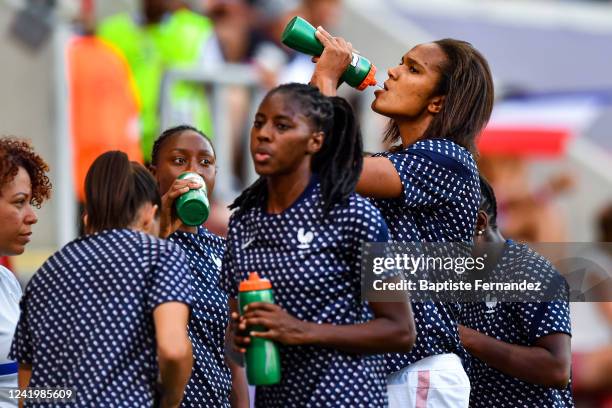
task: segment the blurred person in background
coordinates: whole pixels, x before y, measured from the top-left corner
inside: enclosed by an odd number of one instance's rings
[[[275,79],[271,72],[255,63],[255,59],[261,49],[266,49],[277,46],[270,43],[258,28],[258,15],[250,0],[205,0],[203,4],[203,12],[213,21],[215,32],[223,58],[221,62],[232,64],[241,64],[250,65],[256,69],[261,79],[260,83],[263,88],[270,87]],[[230,146],[226,150],[231,153],[231,162],[233,166],[234,184],[239,185],[244,184],[243,176],[245,162],[244,155],[248,122],[248,116],[251,112],[251,100],[248,88],[241,85],[224,87],[224,94],[229,116],[232,120],[227,123],[231,137],[222,141]]]
[[[257,14],[252,5],[253,1],[247,0],[205,0],[203,8],[204,14],[210,18],[214,24],[214,29],[224,61],[228,63],[241,63],[245,64],[252,63],[256,52],[258,48],[266,39],[258,28]]]
[[[311,62],[311,57],[288,48],[281,44],[280,40],[283,32],[290,19],[297,15],[310,22],[315,27],[322,26],[332,29],[336,27],[341,16],[342,6],[342,0],[303,0],[299,1],[269,0],[255,0],[254,5],[261,15],[261,29],[267,37],[270,44],[274,44],[281,53],[275,56],[272,48],[261,48],[260,55],[256,56],[259,65],[271,73],[270,82],[272,86],[280,84],[295,82],[300,83],[308,83],[314,70],[314,66]]]
[[[337,25],[340,19],[342,7],[342,0],[302,0],[298,8],[293,11],[293,15],[287,16],[290,18],[294,15],[298,15],[308,21],[315,27],[327,27],[333,30]],[[308,83],[312,75],[314,68],[310,56],[291,50],[288,63],[282,70],[279,75],[278,80],[278,84],[293,82]],[[288,19],[282,23],[282,29],[275,38],[279,41],[283,30],[288,22]]]
[[[214,23],[214,28],[225,62],[229,63],[250,64],[258,71],[261,85],[264,89],[270,89],[279,84],[292,82],[307,83],[312,75],[313,67],[309,57],[288,48],[280,43],[281,34],[289,20],[295,15],[299,15],[316,24],[334,27],[337,23],[342,5],[341,0],[205,0],[202,7],[204,12]],[[243,182],[244,166],[247,161],[244,157],[247,130],[250,125],[247,120],[251,109],[248,89],[239,86],[226,88],[230,116],[237,119],[231,121],[231,148],[235,174]]]
[[[587,260],[597,265],[585,274],[585,285],[591,292],[596,291],[599,302],[572,302],[572,326],[574,334],[572,340],[573,362],[573,387],[576,394],[577,403],[598,408],[612,408],[612,229],[612,204],[608,204],[600,212],[597,219],[598,240],[600,245],[594,243],[592,249],[581,255]]]
[[[557,298],[549,302],[475,302],[462,304],[459,332],[462,343],[470,355],[469,374],[471,387],[470,398],[470,407],[476,408],[505,407],[574,407],[570,385],[571,354],[570,345],[571,333],[569,303]],[[533,274],[532,278],[537,282],[565,282],[547,259],[533,251],[527,245],[504,239],[497,226],[497,205],[493,189],[482,176],[480,182],[482,195],[474,236],[474,246],[484,248],[486,270],[491,270],[487,281],[496,281],[495,276],[505,276],[518,277],[525,273]],[[558,289],[554,284],[546,289]]]
[[[11,138],[0,138],[0,226],[0,256],[10,256],[22,254],[30,240],[33,225],[38,221],[33,206],[38,208],[50,197],[51,185],[47,176],[49,169],[44,160],[36,154],[28,143],[22,140]],[[22,294],[21,287],[15,276],[5,266],[0,266],[0,388],[18,388],[17,362],[9,358],[9,352],[19,317],[19,304]],[[17,399],[10,399],[3,392],[0,396],[0,408],[17,406]]]
[[[567,238],[567,229],[563,214],[557,205],[558,198],[572,189],[575,183],[573,176],[565,172],[561,172],[550,177],[543,183],[534,187],[529,179],[529,162],[523,157],[507,155],[495,155],[487,156],[483,155],[479,160],[479,168],[482,173],[489,181],[498,194],[499,211],[499,225],[505,236],[512,239],[523,242],[565,242]]]
[[[390,150],[365,158],[356,192],[370,198],[381,211],[389,227],[391,239],[397,242],[471,242],[478,212],[480,192],[476,155],[475,139],[488,122],[492,110],[494,94],[493,81],[487,60],[470,43],[452,39],[443,39],[434,42],[417,45],[400,57],[399,65],[390,68],[383,88],[374,92],[373,110],[390,119],[384,141],[394,145]],[[461,307],[458,302],[412,302],[418,335],[415,346],[408,354],[388,354],[386,361],[388,389],[391,407],[413,407],[429,401],[437,407],[468,407],[470,384],[461,359],[465,354],[458,335],[457,320]],[[312,59],[317,62],[311,82],[328,95],[335,95],[340,78],[352,59],[352,46],[340,37],[333,37],[319,26],[315,34],[325,47],[321,57]]]
[[[133,15],[125,13],[109,17],[101,23],[97,29],[98,36],[115,46],[127,60],[135,80],[141,107],[141,146],[146,162],[149,162],[153,144],[159,131],[160,99],[160,89],[165,69],[200,69],[207,64],[218,64],[222,59],[214,33],[212,22],[207,18],[182,7],[182,2],[163,0],[140,0],[140,13]],[[213,131],[208,103],[203,86],[199,84],[180,82],[170,89],[171,123],[190,123],[212,136]]]
[[[94,160],[105,151],[116,150],[126,152],[131,161],[143,162],[143,156],[140,145],[139,116],[139,105],[137,92],[129,65],[121,53],[113,46],[104,40],[94,36],[94,20],[92,2],[83,2],[78,26],[82,34],[74,37],[67,43],[67,72],[69,87],[70,130],[72,135],[73,173],[76,196],[82,213],[85,199],[84,183],[87,172]],[[81,214],[79,215],[80,233],[84,232]]]
[[[191,300],[190,277],[184,254],[175,244],[158,239],[160,197],[155,179],[142,165],[129,161],[125,152],[106,152],[95,160],[86,177],[86,206],[85,223],[87,235],[70,242],[49,258],[28,283],[21,304],[21,313],[11,350],[11,357],[19,362],[19,387],[71,388],[76,394],[72,407],[104,407],[119,404],[129,406],[151,406],[156,402],[162,407],[177,407],[182,399],[192,366],[192,349],[187,332]],[[160,388],[155,387],[159,378]]]
[[[192,375],[185,391],[182,407],[229,407],[231,402],[231,407],[248,407],[248,395],[244,369],[225,354],[225,341],[229,320],[228,295],[219,287],[221,264],[225,250],[225,240],[202,226],[195,227],[184,225],[174,212],[174,201],[190,189],[196,189],[201,187],[196,181],[176,179],[183,172],[195,172],[205,180],[208,197],[212,197],[216,172],[216,158],[212,143],[202,132],[192,127],[183,125],[165,130],[154,144],[150,169],[156,178],[162,196],[161,219],[161,235],[175,243],[185,252],[192,276],[192,291],[194,300],[189,326],[189,335],[193,344],[194,365]]]

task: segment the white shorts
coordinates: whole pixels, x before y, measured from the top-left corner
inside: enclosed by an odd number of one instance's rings
[[[442,354],[428,357],[406,367],[401,370],[391,374],[387,378],[387,389],[390,408],[465,408],[469,406],[470,383],[459,357],[454,354]]]

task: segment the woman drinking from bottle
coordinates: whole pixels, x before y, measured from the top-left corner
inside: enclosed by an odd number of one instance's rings
[[[209,196],[214,188],[216,172],[216,156],[210,140],[200,131],[190,126],[182,125],[165,130],[154,144],[150,169],[156,178],[162,195],[161,222],[161,235],[178,245],[185,252],[192,276],[192,288],[194,301],[189,326],[189,334],[194,348],[194,366],[191,378],[187,386],[182,407],[230,407],[248,407],[248,393],[243,369],[225,354],[225,340],[229,319],[228,296],[219,286],[221,266],[226,244],[223,238],[213,234],[201,225],[187,225],[176,215],[175,202],[191,189],[205,188]],[[205,187],[190,179],[179,179],[180,175],[188,172],[195,173],[205,181]]]
[[[77,407],[107,407],[111,406],[150,407],[157,401],[161,407],[178,407],[192,368],[192,349],[187,333],[190,300],[190,277],[183,253],[175,244],[158,239],[160,197],[155,180],[142,165],[129,161],[125,152],[106,152],[96,159],[87,173],[85,182],[86,204],[85,225],[87,234],[67,244],[48,259],[29,282],[21,304],[21,314],[11,351],[12,357],[18,361],[20,387],[60,388],[70,392],[70,405]]]
[[[287,83],[271,90],[259,106],[251,131],[250,148],[259,179],[239,196],[232,206],[236,211],[230,219],[228,246],[223,264],[224,284],[232,299],[236,298],[239,285],[252,271],[271,281],[276,303],[251,303],[238,323],[235,343],[240,351],[245,351],[253,337],[272,340],[279,344],[282,365],[280,384],[256,387],[256,407],[303,407],[314,406],[353,407],[357,406],[382,407],[387,406],[382,357],[375,353],[409,351],[415,338],[409,303],[366,303],[361,300],[361,245],[365,242],[387,242],[387,227],[378,210],[364,199],[353,192],[362,164],[361,136],[350,106],[342,99],[325,97],[313,86]],[[243,332],[258,324],[267,330],[259,332]]]
[[[0,226],[0,256],[22,254],[30,240],[33,225],[38,221],[33,206],[38,208],[50,197],[51,185],[47,176],[49,169],[44,160],[36,154],[28,143],[22,140],[11,138],[0,138]],[[0,388],[18,388],[18,367],[16,362],[8,358],[13,336],[19,317],[19,301],[22,295],[21,287],[12,272],[0,265]],[[10,407],[17,406],[17,401],[2,393],[0,397],[0,407]]]
[[[391,150],[366,158],[355,191],[369,198],[380,210],[390,228],[390,237],[397,242],[470,242],[476,221],[480,195],[477,169],[474,159],[476,153],[475,139],[490,118],[493,102],[493,84],[487,60],[467,42],[450,39],[417,45],[401,57],[399,65],[389,69],[383,90],[376,90],[372,110],[391,119],[384,141],[397,144]],[[457,331],[457,317],[461,308],[458,303],[413,302],[417,333],[416,345],[410,354],[388,355],[387,362],[391,406],[415,406],[418,401],[434,401],[438,407],[468,407],[470,385],[459,356],[464,355]],[[325,47],[317,63],[311,82],[328,95],[335,95],[339,79],[351,60],[352,46],[341,38],[335,38],[320,27],[315,34]]]

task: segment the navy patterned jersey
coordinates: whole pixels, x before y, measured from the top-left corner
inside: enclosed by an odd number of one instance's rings
[[[260,276],[271,281],[277,303],[293,316],[304,321],[342,325],[362,323],[372,318],[372,311],[361,299],[361,242],[385,242],[388,237],[387,227],[378,210],[365,199],[355,194],[351,195],[347,203],[335,206],[326,216],[321,207],[320,185],[314,176],[312,181],[295,203],[280,214],[269,214],[260,206],[233,214],[230,221],[227,252],[223,264],[226,288],[232,297],[236,297],[239,282],[248,278],[249,272],[258,272]],[[282,379],[279,385],[256,387],[256,406],[268,408],[309,407],[386,407],[385,379],[382,356],[347,353],[329,348],[309,346],[281,346]]]
[[[460,323],[487,335],[508,343],[526,346],[531,346],[541,337],[556,333],[565,333],[571,335],[569,308],[568,302],[560,301],[530,303],[526,302],[492,302],[465,303],[461,313]],[[500,372],[474,357],[470,356],[470,369],[468,373],[471,384],[470,407],[572,407],[573,403],[571,389],[569,385],[563,390],[555,389],[528,383]],[[509,241],[497,268],[501,268],[503,275],[515,277],[522,273],[529,274],[529,281],[545,282],[558,279],[559,275],[549,261],[532,250],[526,245]],[[507,268],[518,269],[511,271]]]
[[[47,260],[30,281],[21,302],[21,314],[10,354],[16,361],[33,366],[30,387],[67,387],[76,389],[76,402],[70,406],[85,407],[151,407],[155,397],[155,386],[159,373],[152,311],[159,305],[166,302],[191,303],[189,271],[183,253],[176,245],[136,231],[120,229],[105,231],[79,238],[66,245]],[[48,403],[28,403],[27,406],[48,406]]]
[[[379,208],[389,227],[390,239],[397,242],[471,242],[480,201],[480,189],[478,172],[474,159],[469,151],[447,139],[431,139],[419,141],[407,148],[396,153],[384,152],[375,155],[387,157],[394,166],[401,180],[403,188],[402,196],[394,199],[372,199],[373,203]],[[456,353],[463,357],[465,353],[460,343],[457,331],[457,320],[460,310],[458,303],[412,302],[417,334],[416,342],[411,352],[403,354],[390,354],[386,356],[387,372],[392,373],[424,358],[434,355],[448,353]]]
[[[170,236],[169,240],[176,243],[185,253],[192,272],[192,293],[193,299],[192,312],[189,327],[189,335],[193,345],[194,367],[190,381],[187,386],[182,404],[185,407],[230,407],[229,399],[231,391],[231,374],[225,360],[224,348],[225,334],[229,319],[228,295],[219,287],[221,265],[225,249],[225,240],[200,226],[196,235],[179,231]]]

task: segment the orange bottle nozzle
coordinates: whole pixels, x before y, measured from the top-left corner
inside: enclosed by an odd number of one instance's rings
[[[374,64],[371,64],[371,67],[367,75],[361,83],[356,89],[360,90],[361,91],[365,89],[369,86],[375,86],[377,83],[375,76],[376,72],[376,68]]]
[[[260,278],[257,272],[251,272],[248,279],[241,282],[239,286],[239,291],[242,292],[250,291],[271,289],[272,287],[271,283],[268,279],[264,279]]]

